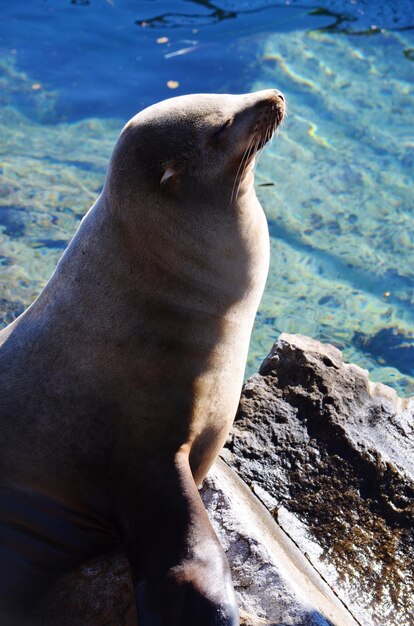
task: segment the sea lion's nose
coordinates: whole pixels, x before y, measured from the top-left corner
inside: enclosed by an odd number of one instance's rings
[[[264,98],[271,98],[278,97],[285,101],[285,97],[281,91],[275,88],[270,88],[272,89],[265,89],[255,93],[259,96],[261,96]]]
[[[286,101],[284,96],[283,93],[276,89],[273,90],[275,96],[279,97],[285,104]]]
[[[252,94],[254,98],[255,103],[262,105],[271,105],[280,107],[284,108],[286,104],[286,99],[282,92],[277,89],[266,89]]]

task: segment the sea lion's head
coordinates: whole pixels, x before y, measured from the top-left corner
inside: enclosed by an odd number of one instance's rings
[[[107,184],[109,192],[130,196],[139,193],[147,197],[154,194],[183,201],[187,199],[212,202],[216,193],[222,201],[231,202],[253,185],[253,176],[248,177],[258,151],[270,140],[285,115],[285,99],[278,90],[271,89],[243,95],[213,94],[198,94],[181,96],[160,102],[140,112],[127,123],[122,132],[112,158]]]

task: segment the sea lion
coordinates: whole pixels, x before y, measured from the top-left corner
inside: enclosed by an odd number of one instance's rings
[[[266,220],[253,188],[253,168],[258,151],[268,142],[285,114],[284,97],[274,89],[244,95],[199,94],[173,98],[147,108],[126,123],[114,150],[102,193],[85,217],[45,288],[34,303],[0,334],[0,415],[0,613],[4,623],[21,623],[58,574],[120,540],[128,556],[134,581],[140,626],[235,626],[239,621],[227,560],[207,517],[197,489],[225,441],[237,408],[252,327],[268,271],[269,240]]]

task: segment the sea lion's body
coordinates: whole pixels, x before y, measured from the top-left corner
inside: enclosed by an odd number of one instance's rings
[[[156,105],[136,116],[124,129],[113,155],[104,190],[84,220],[41,295],[28,310],[0,334],[0,612],[12,617],[29,611],[57,573],[108,547],[118,537],[125,547],[135,579],[141,623],[153,626],[237,624],[227,565],[196,491],[225,441],[237,407],[252,326],[267,274],[269,252],[266,220],[254,192],[252,171],[245,171],[237,199],[231,199],[230,175],[236,176],[241,155],[221,165],[197,149],[213,118],[233,110],[233,125],[239,124],[239,133],[253,133],[252,119],[260,113],[253,109],[277,107],[281,121],[283,102],[275,91],[243,96],[197,96],[180,98]],[[226,125],[221,118],[217,133],[211,135],[212,150],[220,150]],[[189,116],[194,118],[189,130],[185,125]]]

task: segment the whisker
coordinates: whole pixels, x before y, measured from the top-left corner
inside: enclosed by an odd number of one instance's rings
[[[255,136],[253,136],[249,144],[248,149],[245,153],[243,161],[243,166],[240,173],[239,177],[237,181],[237,184],[235,196],[235,200],[237,201],[241,184],[241,183],[243,179],[247,164],[251,155],[252,151],[254,148],[254,144],[253,144]]]
[[[263,148],[259,149],[256,149],[257,155],[257,156],[254,167],[254,174],[255,172],[257,167],[258,161],[259,152],[261,152]]]
[[[236,202],[239,194],[241,183],[243,179],[246,170],[247,164],[249,161],[251,155],[254,150],[254,136],[253,136],[248,148],[247,152],[245,153],[243,165],[240,174],[238,178],[235,198]]]
[[[276,114],[274,118],[267,126],[264,130],[258,130],[257,125],[253,132],[253,135],[248,144],[244,152],[239,164],[232,188],[231,197],[231,202],[237,201],[239,195],[241,184],[243,179],[249,162],[253,154],[255,156],[254,171],[256,170],[259,154],[268,142],[273,140],[274,136],[278,134],[280,125],[279,117]]]
[[[241,172],[246,156],[248,153],[251,147],[254,140],[255,135],[254,134],[246,148],[241,160],[234,180],[231,197],[231,202],[232,202],[234,198],[237,199],[237,192],[235,197],[234,192],[238,180],[239,174],[240,172],[240,180],[241,180],[243,172]]]
[[[235,178],[233,185],[232,194],[232,200],[233,198],[233,194],[238,178],[239,175],[242,169],[245,158],[249,151],[251,146],[254,139],[254,134],[253,136],[250,140],[244,152],[239,165]]]
[[[270,141],[272,145],[274,138],[277,133],[277,121],[276,118],[272,126],[271,140]]]
[[[260,136],[257,138],[255,143],[253,146],[253,140],[256,138],[253,135],[253,139],[244,165],[243,170],[240,176],[236,193],[236,201],[237,199],[239,194],[241,183],[242,180],[249,160],[251,155],[256,152],[260,141]]]

